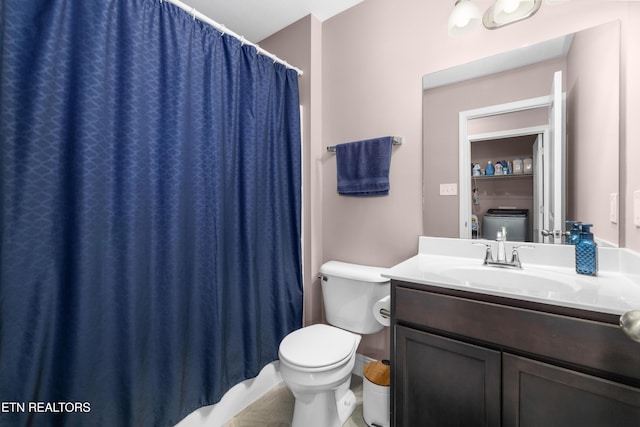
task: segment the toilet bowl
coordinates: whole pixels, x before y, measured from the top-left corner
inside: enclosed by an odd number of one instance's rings
[[[279,347],[280,370],[283,381],[289,387],[295,399],[292,427],[341,427],[356,408],[356,398],[350,388],[351,377],[355,363],[356,351],[361,339],[360,334],[370,334],[380,330],[384,327],[374,319],[372,309],[375,302],[389,294],[389,280],[380,275],[387,269],[330,261],[322,265],[320,270],[327,321],[334,326],[322,324],[311,325],[292,332],[283,339]]]
[[[355,409],[356,398],[349,388],[355,360],[356,350],[361,338],[359,335],[329,325],[315,324],[298,330],[288,335],[281,343],[279,352],[281,377],[295,397],[294,416],[291,426],[324,427],[341,427]]]

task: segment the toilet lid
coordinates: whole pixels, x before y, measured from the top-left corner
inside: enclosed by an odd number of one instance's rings
[[[307,368],[317,368],[330,365],[335,364],[352,355],[356,341],[356,336],[352,333],[332,326],[321,324],[315,324],[295,331],[286,336],[282,341],[279,348],[280,358],[285,360],[294,365]]]

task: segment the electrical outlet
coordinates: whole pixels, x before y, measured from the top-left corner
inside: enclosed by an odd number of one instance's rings
[[[447,184],[440,184],[440,195],[447,196],[453,196],[457,195],[457,184],[455,183],[451,183]]]
[[[636,190],[634,193],[634,209],[633,213],[634,223],[635,226],[640,227],[640,190]]]
[[[609,214],[611,223],[617,224],[618,220],[618,196],[616,193],[612,193],[611,195],[610,193],[610,210]]]

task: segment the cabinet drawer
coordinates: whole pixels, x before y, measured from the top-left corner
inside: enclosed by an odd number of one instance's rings
[[[542,358],[572,366],[579,366],[590,372],[597,371],[604,377],[640,387],[640,344],[631,341],[617,325],[565,316],[490,302],[438,293],[402,286],[402,282],[394,282],[392,292],[392,311],[395,323],[408,324],[427,331],[438,331],[462,337],[467,340],[483,343],[529,355],[537,355]]]

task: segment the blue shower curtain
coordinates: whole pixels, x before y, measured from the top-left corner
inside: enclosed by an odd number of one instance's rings
[[[301,193],[299,107],[297,74],[170,4],[156,0],[2,0],[0,10],[0,426],[169,426],[200,406],[216,403],[232,385],[258,374],[261,368],[277,358],[278,343],[289,332],[300,327],[302,314],[300,227]]]

